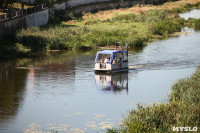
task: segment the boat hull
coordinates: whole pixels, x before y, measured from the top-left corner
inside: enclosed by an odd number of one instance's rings
[[[115,73],[128,72],[129,71],[128,67],[126,68],[117,69],[109,70],[104,69],[106,70],[94,70],[95,73]]]

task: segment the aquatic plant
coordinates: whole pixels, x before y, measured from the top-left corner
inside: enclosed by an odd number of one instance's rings
[[[120,128],[115,128],[107,130],[108,133],[111,132],[116,133],[120,132],[121,133],[127,133],[150,132],[171,132],[173,131],[173,127],[195,127],[200,128],[200,73],[200,66],[195,73],[189,78],[181,80],[180,80],[173,85],[169,97],[169,102],[167,103],[155,104],[147,106],[146,107],[142,105],[138,105],[137,109],[135,110],[130,111],[124,119],[123,124],[118,127]]]
[[[187,22],[188,22],[188,26],[195,29],[195,30],[199,30],[200,28],[200,19],[189,18]]]
[[[149,28],[152,33],[154,34],[161,35],[165,35],[163,36],[171,34],[175,32],[180,32],[181,30],[182,25],[180,20],[182,19],[173,19],[175,20],[170,19],[166,19],[164,20],[156,23],[152,23]]]
[[[103,12],[99,12],[99,18],[94,17],[94,14],[89,13],[86,17],[78,18],[74,18],[74,20],[69,21],[65,22],[50,18],[49,24],[45,26],[39,27],[35,27],[24,29],[17,31],[13,40],[5,41],[10,45],[2,46],[1,51],[0,55],[4,55],[2,53],[8,53],[5,51],[11,51],[16,48],[16,43],[21,45],[22,47],[27,48],[32,52],[36,51],[57,50],[67,50],[71,49],[78,50],[86,50],[95,48],[101,46],[111,46],[116,43],[120,46],[124,46],[127,44],[131,47],[141,47],[146,45],[149,40],[157,39],[163,36],[167,37],[168,35],[181,30],[181,28],[186,22],[173,12],[173,9],[159,9],[155,8],[145,11],[138,13],[134,13],[128,9],[129,12],[123,13],[123,11],[114,14],[112,10],[110,10],[105,14],[108,16],[113,16],[106,19],[100,19]],[[177,8],[182,8],[185,10],[190,9],[194,7],[198,7],[200,4],[198,3],[193,4],[177,6]],[[190,20],[189,22],[191,26],[199,27],[198,21],[194,21]]]

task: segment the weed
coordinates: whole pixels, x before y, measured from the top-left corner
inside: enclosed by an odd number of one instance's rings
[[[172,132],[173,127],[192,127],[196,126],[196,127],[200,128],[200,81],[199,83],[200,77],[200,66],[193,75],[189,78],[183,80],[179,80],[178,82],[173,85],[171,92],[169,96],[169,102],[167,103],[156,104],[145,107],[141,105],[138,105],[138,109],[130,111],[126,117],[125,117],[122,125],[117,128],[107,130],[108,133],[112,131],[113,132],[118,133],[116,132],[127,133],[150,132]]]

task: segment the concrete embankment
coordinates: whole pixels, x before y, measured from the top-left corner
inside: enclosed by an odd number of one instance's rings
[[[38,27],[42,25],[44,25],[48,23],[49,17],[48,9],[44,10],[30,14],[28,15],[15,18],[0,22],[0,39],[7,35],[8,35],[16,31],[16,30],[28,27]]]
[[[135,0],[133,1],[108,1],[100,2],[98,1],[97,3],[93,3],[81,5],[72,6],[68,12],[74,15],[82,14],[84,12],[92,12],[100,10],[112,9],[119,8],[124,8],[133,6],[139,4],[161,4],[165,2],[169,1],[171,0]]]

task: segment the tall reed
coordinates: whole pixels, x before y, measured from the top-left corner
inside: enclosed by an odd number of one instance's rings
[[[200,66],[196,71],[191,77],[186,79],[180,80],[173,85],[169,97],[169,101],[168,103],[164,103],[151,105],[146,107],[138,104],[138,108],[135,110],[130,111],[126,117],[125,117],[122,125],[117,128],[110,129],[106,129],[108,133],[131,133],[154,132],[171,132],[173,131],[173,127],[195,127],[200,128],[200,74]]]

